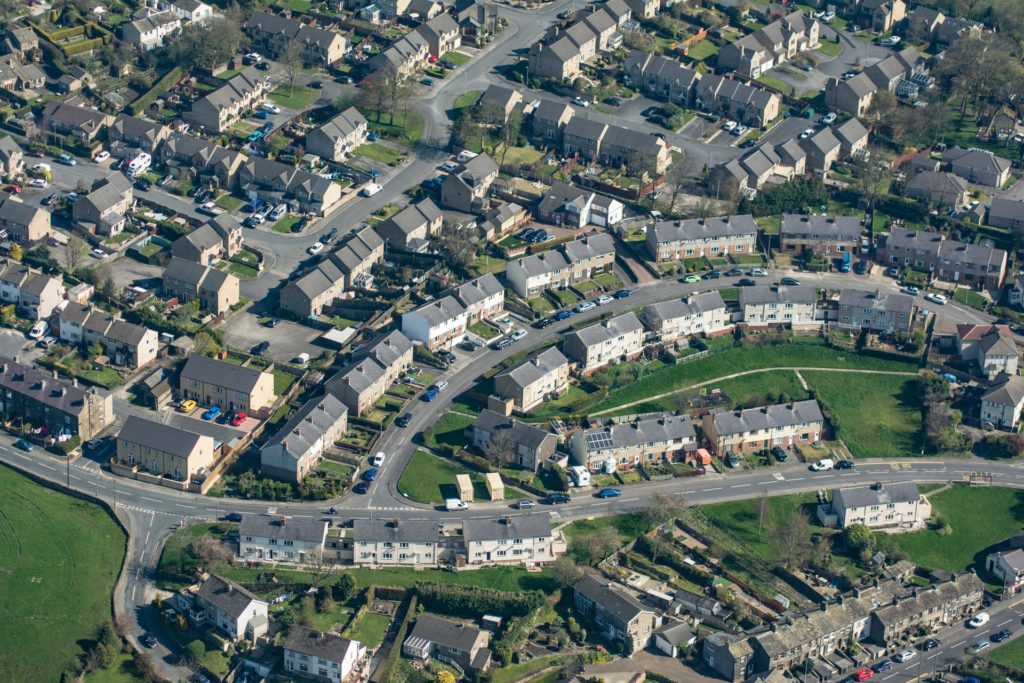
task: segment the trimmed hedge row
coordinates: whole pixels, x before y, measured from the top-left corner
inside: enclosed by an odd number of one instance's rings
[[[137,115],[144,111],[160,94],[168,89],[181,78],[183,71],[182,67],[178,66],[173,68],[166,74],[154,83],[154,85],[145,93],[138,98],[129,106],[129,110],[133,115]]]
[[[538,591],[531,591],[512,593],[467,586],[455,586],[424,582],[416,582],[415,591],[421,602],[428,610],[459,616],[476,617],[482,614],[498,614],[506,616],[522,616],[539,607],[544,603],[544,595]]]

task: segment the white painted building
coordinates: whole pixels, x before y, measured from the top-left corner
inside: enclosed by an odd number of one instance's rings
[[[449,295],[441,299],[427,303],[411,312],[402,314],[401,319],[402,331],[409,339],[423,343],[432,351],[450,347],[461,340],[465,334],[467,326],[466,308],[453,296]]]
[[[328,528],[327,522],[256,514],[245,514],[242,519],[239,529],[239,557],[245,560],[267,560],[300,564],[310,561],[323,551]]]

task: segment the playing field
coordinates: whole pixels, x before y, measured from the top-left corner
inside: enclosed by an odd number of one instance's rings
[[[126,539],[120,528],[101,507],[61,494],[37,484],[8,468],[0,465],[0,625],[0,681],[59,681],[63,671],[76,669],[76,657],[81,656],[103,622],[111,620],[111,595],[125,552]]]

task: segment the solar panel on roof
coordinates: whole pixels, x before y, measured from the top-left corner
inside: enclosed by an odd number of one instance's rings
[[[589,450],[599,450],[609,448],[612,446],[613,442],[610,433],[602,432],[591,434],[587,434],[586,439]]]

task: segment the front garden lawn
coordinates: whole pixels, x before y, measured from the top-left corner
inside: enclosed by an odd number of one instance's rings
[[[922,447],[922,406],[919,394],[920,384],[916,377],[905,376],[818,372],[807,371],[802,373],[807,382],[813,387],[818,398],[834,414],[833,427],[837,428],[837,434],[856,457],[903,457],[919,455]]]
[[[973,308],[984,311],[987,307],[988,301],[984,296],[975,291],[968,288],[960,287],[954,291],[953,299],[958,302],[962,303]]]
[[[239,207],[244,203],[244,200],[231,194],[224,194],[218,198],[215,202],[217,206],[228,211],[233,211]]]
[[[386,165],[395,166],[399,164],[405,156],[401,153],[378,143],[367,143],[358,147],[354,150],[354,154],[365,157]]]
[[[457,110],[469,107],[473,107],[479,99],[481,95],[481,91],[475,90],[471,90],[463,93],[457,97],[452,107]]]
[[[369,128],[386,138],[401,144],[412,147],[416,145],[422,137],[425,126],[425,121],[422,114],[414,110],[410,110],[406,113],[400,112],[396,113],[393,120],[389,117],[381,116],[381,121],[376,120],[374,116],[367,116]]]
[[[463,431],[475,420],[474,416],[459,412],[449,411],[430,427],[430,435],[425,437],[426,444],[433,448],[440,444],[444,444],[463,447],[468,443]]]
[[[842,53],[843,49],[842,44],[831,40],[821,40],[817,51],[823,55],[830,58],[836,58]]]
[[[984,559],[992,547],[1020,530],[1024,522],[1024,491],[1001,488],[977,488],[955,487],[929,497],[933,507],[933,518],[938,514],[950,524],[951,532],[942,536],[936,531],[928,530],[892,536],[894,540],[907,554],[911,561],[926,568],[957,572],[972,568],[984,576]]]
[[[287,215],[273,225],[273,230],[277,232],[288,234],[290,233],[293,226],[302,219],[296,215]]]
[[[482,475],[465,469],[456,464],[432,455],[424,451],[417,451],[411,459],[398,484],[399,491],[412,500],[423,503],[443,503],[446,499],[459,498],[455,475],[462,474],[470,474],[474,489],[474,499],[487,502],[489,497]],[[519,498],[524,496],[514,489],[505,486],[506,499]]]
[[[767,74],[763,74],[756,79],[758,82],[784,93],[788,92],[791,86],[779,79]]]
[[[471,61],[471,57],[463,53],[455,51],[452,51],[445,54],[441,59],[450,61],[457,66],[462,66]]]
[[[482,339],[487,340],[499,335],[500,334],[500,330],[490,323],[484,320],[479,320],[468,326],[468,330],[481,337]]]

